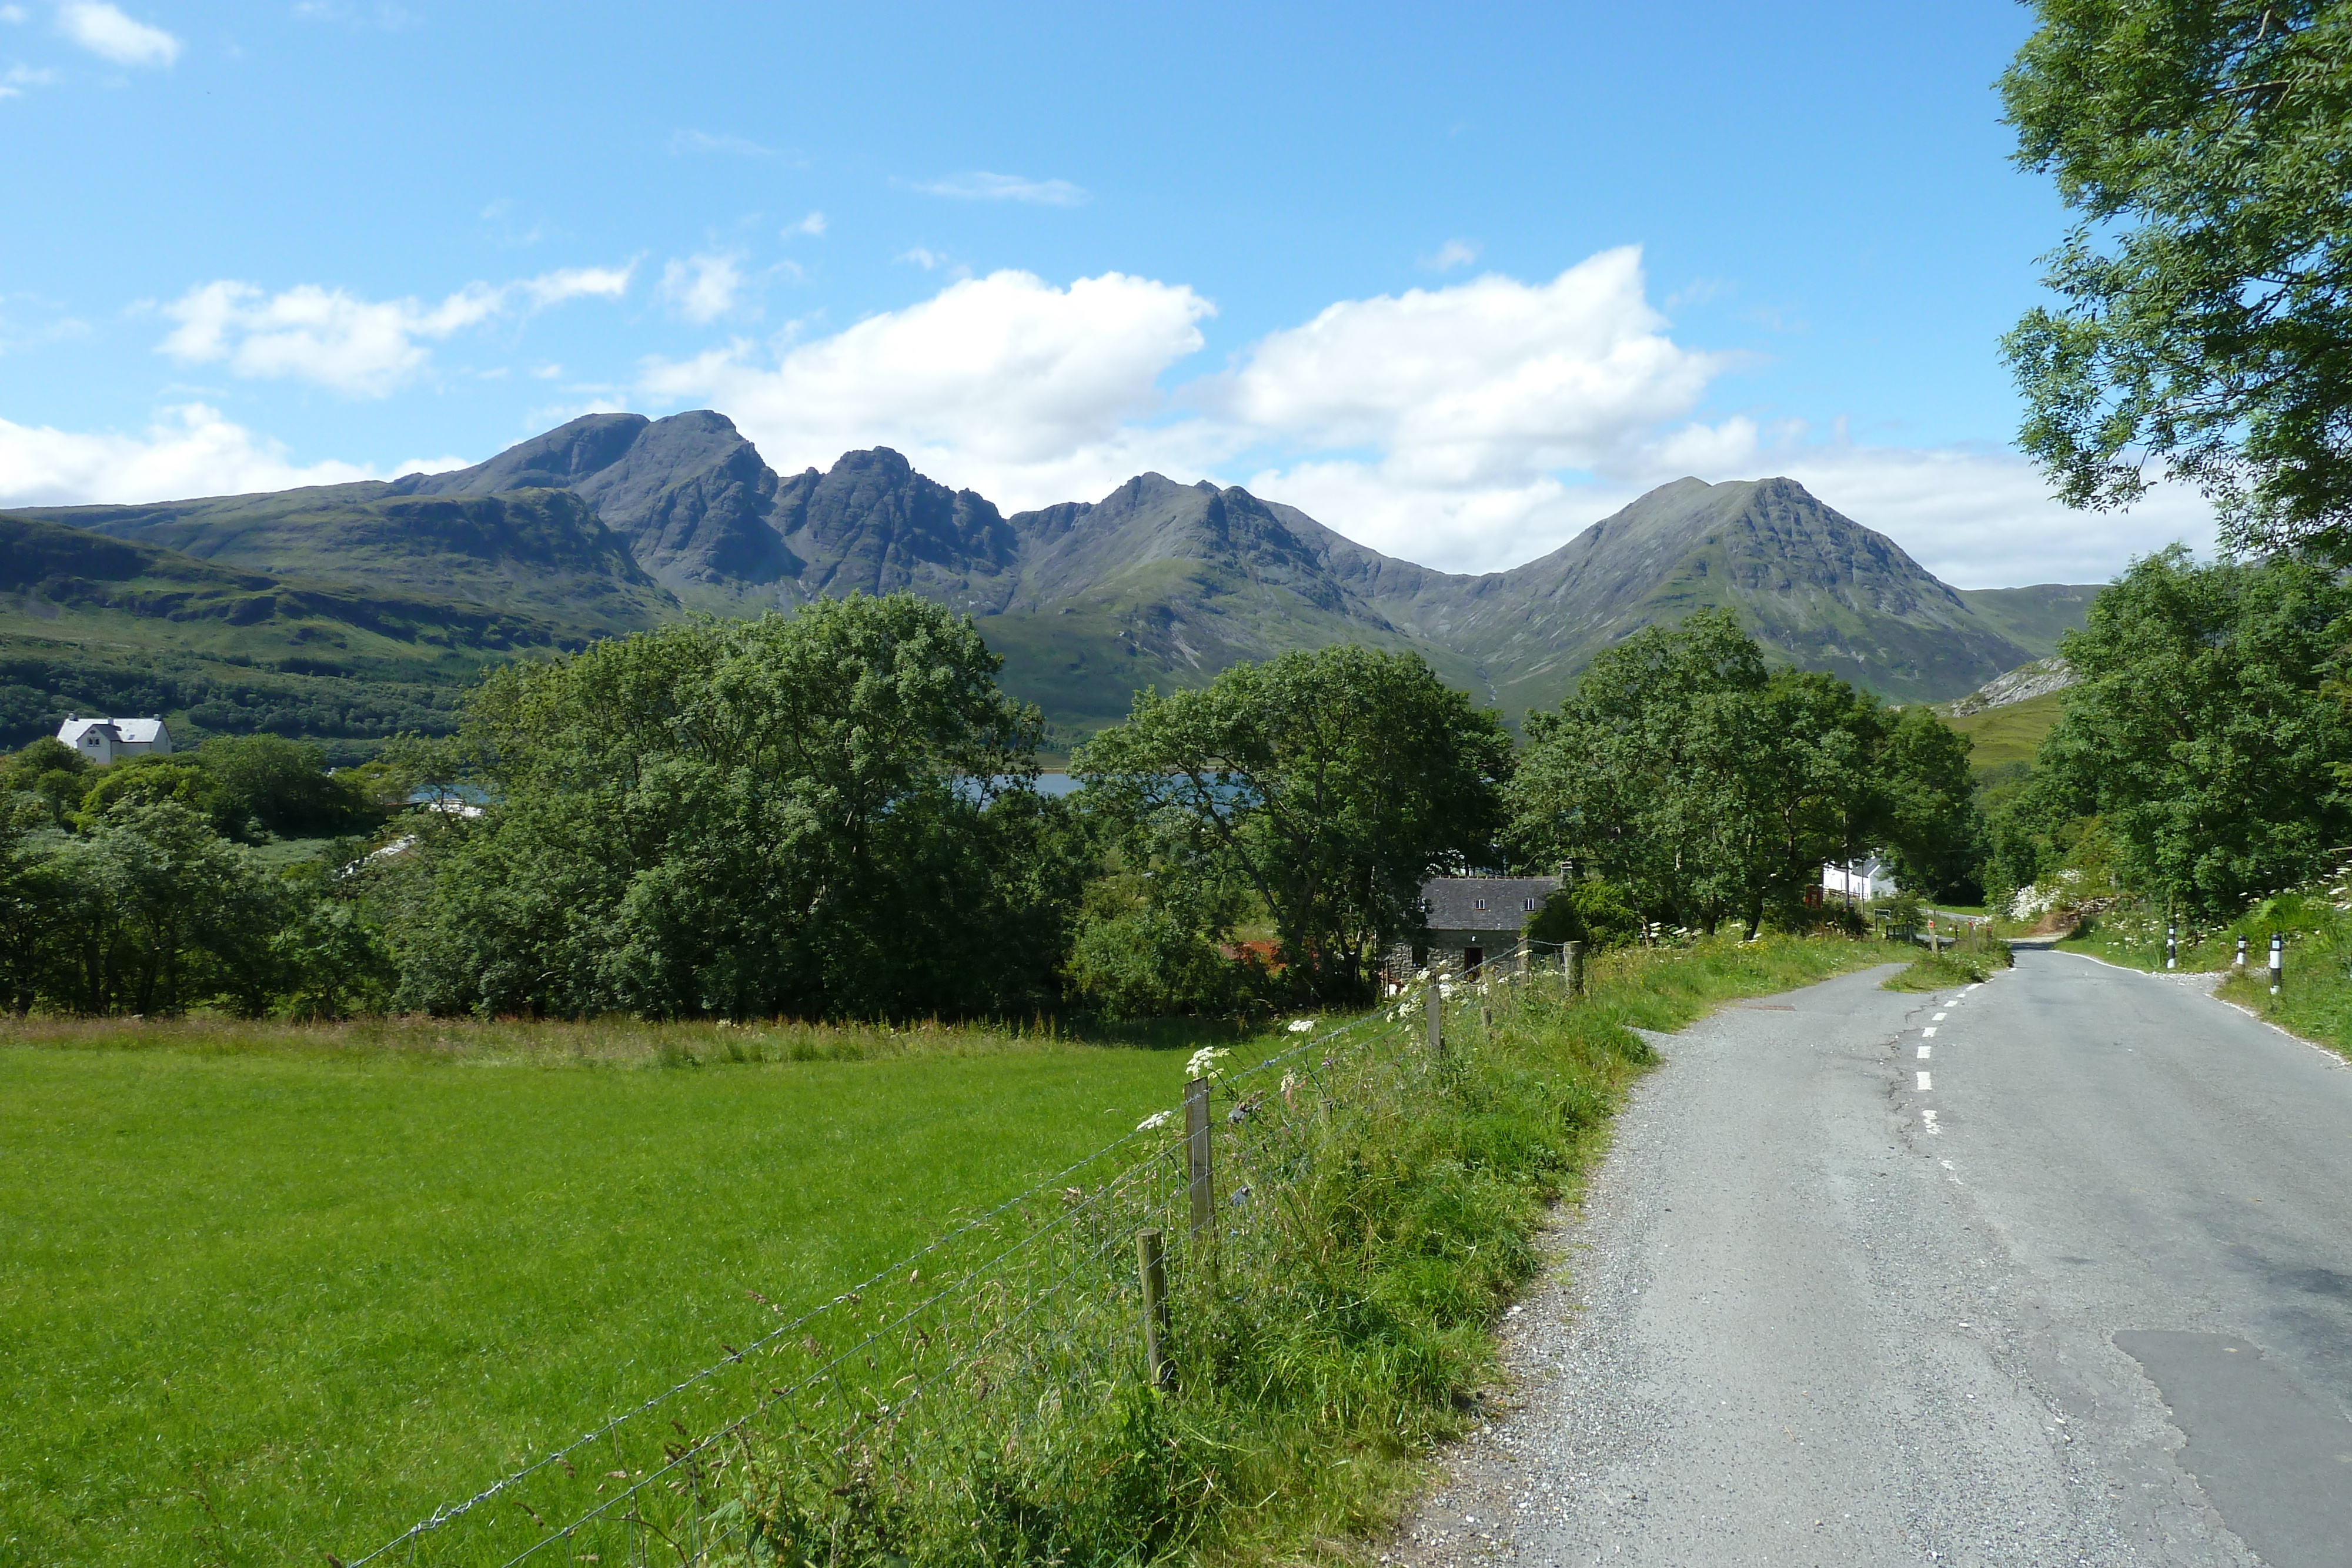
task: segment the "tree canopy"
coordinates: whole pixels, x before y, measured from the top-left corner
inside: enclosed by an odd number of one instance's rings
[[[1924,708],[1894,716],[1874,698],[1822,673],[1768,670],[1760,649],[1727,612],[1701,611],[1678,624],[1647,627],[1596,657],[1559,710],[1529,716],[1527,751],[1508,791],[1519,857],[1541,863],[1567,858],[1623,887],[1636,907],[1655,920],[1708,929],[1736,918],[1752,934],[1770,909],[1793,917],[1823,864],[1874,847],[1896,851],[1908,879],[1948,889],[1968,873],[1972,828],[1965,741]]]
[[[1443,684],[1418,656],[1342,645],[1225,669],[1200,691],[1139,694],[1129,719],[1088,742],[1072,762],[1099,809],[1129,826],[1146,852],[1181,882],[1249,889],[1270,916],[1291,981],[1308,997],[1337,1002],[1368,993],[1382,948],[1418,932],[1420,884],[1446,866],[1491,862],[1502,821],[1496,787],[1510,768],[1511,744],[1496,717]]]
[[[987,1011],[1050,996],[1076,875],[1056,836],[1057,808],[1033,791],[1038,715],[996,688],[994,657],[967,619],[910,594],[825,601],[750,622],[697,622],[599,643],[570,659],[499,670],[470,703],[458,745],[488,801],[479,818],[444,813],[409,879],[410,913],[392,925],[406,1003],[436,1010],[746,1016]]]
[[[2087,627],[2066,636],[2061,648],[2083,678],[2065,694],[2065,716],[2043,744],[2031,786],[1994,823],[2000,879],[2022,885],[2083,852],[2110,857],[2121,883],[2185,912],[2227,915],[2252,898],[2315,875],[2352,837],[2352,801],[2337,771],[2352,756],[2352,732],[2334,685],[2352,591],[2334,571],[2303,560],[2198,565],[2179,546],[2137,562],[2094,601]]]
[[[2217,503],[2230,541],[2258,551],[2313,543],[2344,554],[2352,541],[2352,0],[2037,0],[2041,23],[2000,83],[2021,165],[2051,174],[2079,221],[2047,265],[2060,307],[2029,311],[2003,344],[2029,405],[2021,444],[2050,471],[2069,506],[2126,506],[2146,492],[2149,460],[2194,483]]]

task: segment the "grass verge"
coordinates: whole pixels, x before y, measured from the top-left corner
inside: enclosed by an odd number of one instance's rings
[[[2266,972],[2259,967],[2226,976],[2215,990],[2216,997],[2244,1008],[2291,1033],[2352,1059],[2352,982],[2340,957],[2334,963],[2304,962],[2289,967],[2279,997],[2271,997]]]
[[[1993,936],[1971,932],[1937,953],[1923,953],[1899,973],[1882,982],[1883,988],[1898,991],[1930,992],[1983,982],[2014,963],[2009,944]]]
[[[1391,1523],[1422,1479],[1426,1453],[1464,1428],[1473,1392],[1494,1373],[1492,1329],[1502,1308],[1541,1265],[1536,1239],[1547,1206],[1577,1190],[1626,1087],[1654,1058],[1633,1028],[1676,1029],[1727,999],[1799,986],[1879,960],[1869,946],[1844,940],[1776,938],[1610,955],[1597,961],[1591,998],[1570,1005],[1548,977],[1454,998],[1443,1059],[1420,1045],[1421,1002],[1406,998],[1386,1034],[1321,1058],[1286,1058],[1219,1086],[1213,1103],[1219,1220],[1185,1245],[1181,1186],[1123,1198],[1114,1184],[1067,1194],[1096,1260],[1051,1280],[981,1277],[973,1294],[1015,1303],[926,1325],[920,1344],[863,1349],[878,1413],[844,1420],[802,1407],[752,1433],[733,1472],[715,1477],[718,1516],[740,1526],[742,1562],[839,1564],[1273,1563],[1351,1559],[1354,1543]],[[1171,1239],[1173,1391],[1154,1392],[1138,1354],[1130,1235],[1148,1222]],[[995,1334],[1017,1322],[1028,1348],[1008,1354]]]

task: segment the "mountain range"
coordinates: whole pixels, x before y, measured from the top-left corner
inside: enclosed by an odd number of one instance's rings
[[[1450,574],[1380,554],[1289,507],[1236,488],[1139,475],[1103,497],[1005,515],[986,497],[929,480],[887,447],[845,453],[829,470],[778,475],[722,414],[702,410],[656,420],[623,413],[587,414],[467,469],[401,479],[137,506],[21,508],[0,516],[0,733],[53,725],[47,706],[178,712],[195,728],[274,727],[358,740],[398,686],[415,728],[443,728],[451,692],[490,661],[656,624],[695,612],[740,615],[845,593],[910,591],[971,613],[1004,660],[1007,687],[1041,706],[1064,739],[1123,716],[1139,685],[1194,686],[1232,663],[1342,641],[1411,651],[1510,719],[1558,701],[1592,654],[1636,629],[1713,604],[1731,609],[1780,662],[1831,671],[1897,701],[1948,701],[2053,651],[2058,634],[2081,622],[2095,587],[1955,591],[1924,570],[1892,540],[1844,517],[1788,478],[1666,484],[1525,566],[1482,575]],[[314,683],[381,687],[373,703]]]

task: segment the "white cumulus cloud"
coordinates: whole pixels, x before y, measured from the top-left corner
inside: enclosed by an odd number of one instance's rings
[[[0,99],[21,96],[26,88],[49,85],[57,79],[53,70],[30,68],[21,65],[11,66],[5,73],[0,73]]]
[[[979,171],[948,176],[915,186],[923,193],[961,199],[1005,201],[1059,206],[1077,206],[1089,199],[1087,191],[1062,178],[1039,180],[1013,175]]]
[[[625,296],[634,273],[635,263],[618,267],[559,268],[509,287],[529,299],[534,308],[544,308],[575,298],[590,298],[617,300]]]
[[[705,254],[667,263],[658,290],[689,321],[706,325],[735,308],[746,281],[740,267],[741,256],[729,254]]]
[[[2090,583],[2108,580],[2132,559],[2179,541],[2207,558],[2217,550],[2212,507],[2191,488],[2162,485],[2126,513],[2071,510],[2051,497],[2049,483],[2033,465],[2015,453],[1990,446],[1906,448],[1864,445],[1832,440],[1763,448],[1750,463],[1755,471],[1787,475],[1847,516],[1893,538],[1927,569],[1957,588],[2011,587],[2041,582]]]
[[[1675,343],[1645,298],[1638,249],[1603,252],[1540,285],[1493,275],[1449,287],[1333,304],[1302,327],[1276,331],[1259,341],[1224,384],[1209,388],[1214,410],[1252,434],[1326,448],[1374,447],[1392,477],[1457,484],[1518,483],[1559,468],[1605,465],[1662,423],[1689,413],[1726,361]]]
[[[2074,514],[2056,505],[2032,465],[1995,444],[1899,447],[1854,442],[1843,429],[1709,409],[1708,397],[1732,359],[1681,340],[1648,299],[1638,251],[1605,251],[1544,281],[1494,276],[1337,304],[1246,346],[1222,370],[1197,366],[1213,303],[1185,285],[1113,272],[1058,285],[1020,270],[949,278],[928,298],[818,337],[803,322],[762,342],[742,338],[688,360],[647,360],[635,387],[565,386],[588,402],[531,409],[546,423],[592,407],[709,405],[732,416],[778,469],[829,465],[844,450],[887,444],[939,480],[976,488],[1009,509],[1099,497],[1139,471],[1242,483],[1383,551],[1451,570],[1496,570],[1539,557],[1652,486],[1688,475],[1713,482],[1786,475],[1963,588],[2105,580],[2134,557],[2181,538],[2203,553],[2213,544],[2210,511],[2194,494],[2163,490],[2129,514]],[[621,298],[631,283],[625,267],[566,269],[499,286],[476,283],[437,300],[365,300],[342,290],[206,283],[164,308],[175,325],[161,347],[178,359],[378,396],[424,371],[434,342],[572,298]],[[148,499],[363,476],[349,464],[303,465],[203,405],[189,405],[135,437],[0,424],[0,501]],[[710,254],[669,263],[659,292],[689,320],[712,321],[738,308],[749,287],[740,256]]]
[[[827,232],[827,220],[823,211],[812,211],[797,223],[782,231],[783,237],[793,237],[796,235],[821,237]]]
[[[135,20],[115,5],[100,0],[70,0],[58,9],[58,29],[72,42],[120,66],[170,67],[184,47],[181,40],[162,28]]]
[[[1198,323],[1213,307],[1189,287],[1113,273],[1056,287],[1024,271],[1003,271],[953,283],[928,300],[860,321],[834,336],[808,343],[782,342],[768,355],[743,342],[687,361],[649,362],[643,383],[648,394],[673,402],[703,401],[729,413],[782,469],[830,462],[851,447],[892,444],[950,483],[971,486],[1013,507],[1101,492],[1162,450],[1182,450],[1189,435],[1170,438],[1137,424],[1162,409],[1159,376],[1203,344]]]
[[[203,403],[191,403],[168,410],[142,434],[78,433],[0,420],[0,505],[57,505],[135,502],[264,491],[387,476],[348,463],[330,461],[301,465],[290,460],[281,444],[257,436]],[[451,458],[410,466],[458,467],[463,460]]]
[[[631,267],[562,269],[499,287],[475,282],[433,304],[415,299],[367,300],[342,289],[303,285],[273,294],[249,282],[221,280],[197,286],[161,310],[178,324],[159,344],[159,350],[184,363],[223,362],[241,377],[300,379],[355,396],[384,397],[415,376],[431,358],[427,341],[443,340],[513,310],[541,308],[576,298],[619,298],[628,287]]]

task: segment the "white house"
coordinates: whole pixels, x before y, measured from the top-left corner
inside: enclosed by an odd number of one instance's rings
[[[175,749],[167,727],[161,716],[132,718],[93,718],[69,715],[58,730],[57,738],[94,765],[105,766],[121,758],[146,755],[167,755]]]
[[[1894,895],[1898,890],[1889,864],[1882,856],[1873,853],[1861,860],[1842,864],[1825,864],[1822,869],[1822,885],[1825,893],[1858,901],[1874,900]]]

